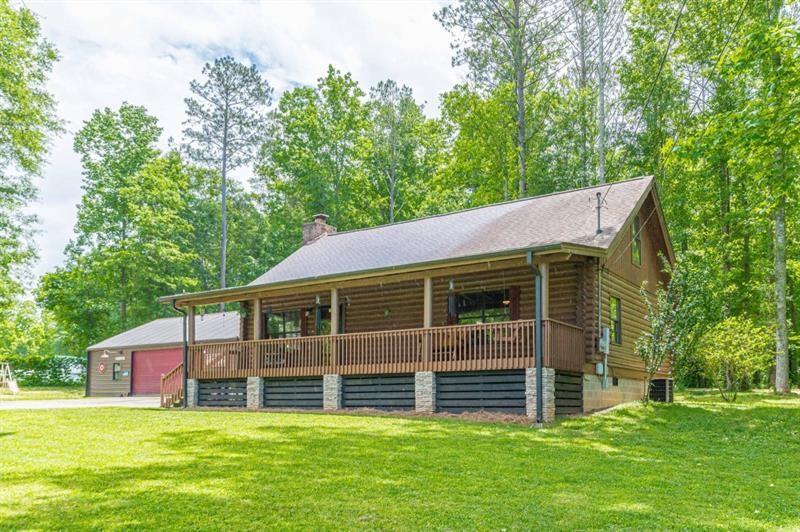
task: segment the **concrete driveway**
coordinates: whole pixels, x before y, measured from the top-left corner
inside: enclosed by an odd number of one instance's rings
[[[160,400],[158,396],[138,396],[136,397],[95,397],[75,399],[31,400],[5,401],[0,401],[0,410],[47,409],[82,408],[111,407],[146,408],[158,408]]]

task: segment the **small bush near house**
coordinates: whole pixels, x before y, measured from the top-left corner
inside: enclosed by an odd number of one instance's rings
[[[708,331],[703,337],[698,351],[700,355],[705,375],[719,390],[724,400],[731,402],[735,401],[740,390],[748,388],[759,374],[768,371],[773,361],[772,344],[772,336],[768,328],[757,326],[748,319],[739,317],[732,317],[724,320]]]

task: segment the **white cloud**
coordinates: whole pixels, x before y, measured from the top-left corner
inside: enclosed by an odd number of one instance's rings
[[[436,113],[439,94],[462,80],[461,74],[450,66],[449,36],[432,17],[441,2],[430,1],[230,2],[200,3],[172,2],[40,2],[29,0],[25,4],[41,17],[44,35],[60,50],[61,60],[56,64],[49,86],[58,101],[58,115],[67,122],[67,132],[55,141],[41,185],[41,199],[29,209],[40,217],[41,223],[37,243],[40,253],[37,276],[63,263],[63,249],[71,237],[81,193],[80,162],[72,150],[73,135],[96,108],[117,107],[122,101],[143,105],[161,121],[164,146],[169,136],[179,140],[189,82],[199,77],[203,64],[224,53],[255,62],[278,93],[295,84],[311,84],[324,73],[328,63],[353,74],[364,90],[388,77],[412,87],[418,99],[426,101],[428,113]]]

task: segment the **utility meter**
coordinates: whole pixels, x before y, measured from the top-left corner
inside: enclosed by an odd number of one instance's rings
[[[599,340],[599,351],[607,356],[609,354],[610,346],[610,330],[608,326],[603,326],[601,330],[601,334]]]

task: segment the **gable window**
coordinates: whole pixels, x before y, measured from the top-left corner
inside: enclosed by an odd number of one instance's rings
[[[634,265],[641,266],[642,262],[642,253],[641,228],[638,215],[633,219],[632,229],[631,252],[631,260]]]
[[[292,310],[290,311],[277,312],[268,314],[266,322],[267,328],[267,338],[288,338],[301,336],[301,319],[299,310]]]
[[[610,338],[613,343],[618,344],[622,344],[621,306],[621,302],[619,298],[615,297],[610,297],[610,319],[611,323],[610,332]]]
[[[112,380],[115,381],[119,380],[121,375],[121,363],[117,362],[114,362],[112,366]]]
[[[510,317],[510,296],[508,290],[498,290],[463,294],[457,294],[455,303],[457,320],[457,324],[489,323],[498,322],[509,321]]]

